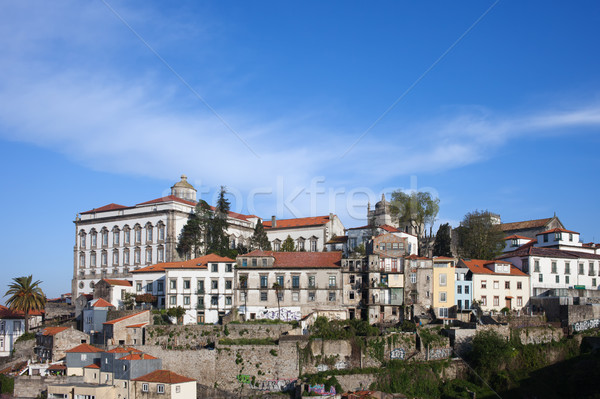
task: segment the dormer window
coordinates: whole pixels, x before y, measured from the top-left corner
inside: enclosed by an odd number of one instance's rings
[[[547,234],[543,234],[543,242],[548,242],[548,234],[546,233]]]
[[[252,258],[252,266],[255,267],[257,266],[257,260],[256,258]]]
[[[518,245],[518,239],[514,238],[512,240],[512,247],[517,247]]]
[[[555,232],[555,241],[560,241],[562,239],[561,236],[561,232]]]
[[[569,233],[569,241],[572,242],[573,240],[573,234],[571,233]]]
[[[267,260],[268,259],[264,258],[262,260],[262,265],[263,267],[267,267]]]

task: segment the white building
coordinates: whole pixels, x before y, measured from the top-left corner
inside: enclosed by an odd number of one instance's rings
[[[152,265],[133,271],[133,286],[135,295],[148,293],[157,297],[157,308],[167,308],[182,307],[187,311],[182,319],[183,324],[209,323],[217,323],[225,315],[230,312],[233,305],[234,285],[234,268],[235,260],[212,254],[185,261],[171,262]]]
[[[171,187],[171,195],[144,202],[131,206],[126,206],[113,203],[78,214],[75,222],[75,237],[72,293],[74,298],[93,292],[94,285],[102,278],[121,279],[131,279],[131,271],[147,265],[164,262],[172,262],[178,259],[176,249],[179,236],[190,215],[194,211],[196,203],[196,190],[187,182],[185,174],[180,181]],[[233,247],[238,244],[247,245],[259,217],[230,212],[228,219],[229,226],[227,231]]]
[[[25,333],[25,323],[24,314],[20,312],[16,312],[4,306],[0,305],[0,357],[6,357],[11,355],[16,340]],[[41,311],[30,312],[29,321],[29,328],[41,326],[43,318]]]
[[[289,235],[294,241],[295,247],[297,251],[318,252],[324,251],[325,245],[333,236],[344,236],[344,227],[337,215],[331,214],[327,216],[321,216],[300,218],[277,220],[274,215],[270,221],[264,221],[263,224],[269,240],[274,251],[279,251],[283,243]]]
[[[469,272],[467,276],[472,282],[472,301],[478,301],[482,310],[486,312],[490,310],[499,311],[504,308],[514,310],[518,310],[522,309],[528,305],[530,294],[529,284],[530,280],[529,276],[509,262],[503,261],[492,261],[472,259],[461,259],[456,267],[463,268],[468,268]]]
[[[579,241],[579,233],[561,228],[551,229],[537,234],[537,241],[532,241],[511,252],[508,252],[498,258],[512,263],[518,268],[531,276],[530,296],[540,295],[552,289],[579,288],[584,289],[598,289],[600,281],[597,273],[600,268],[600,255],[596,253],[598,249],[593,246],[582,245]]]

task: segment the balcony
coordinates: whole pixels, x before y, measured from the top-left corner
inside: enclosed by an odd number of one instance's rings
[[[328,289],[336,289],[338,288],[337,284],[329,284],[328,287]]]
[[[200,288],[197,290],[197,294],[200,295],[201,295],[205,294],[205,290],[204,288]]]
[[[203,310],[205,309],[205,305],[200,303],[198,303],[196,308],[199,310]]]

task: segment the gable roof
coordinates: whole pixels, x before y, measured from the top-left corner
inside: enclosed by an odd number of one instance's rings
[[[256,250],[241,256],[244,257],[273,257],[274,259],[273,268],[337,268],[341,267],[341,261],[342,253],[338,251],[326,252],[280,252]]]
[[[21,311],[14,310],[4,306],[0,305],[0,319],[23,319],[25,314]],[[30,311],[29,315],[32,316],[42,316],[45,311],[46,310],[37,310],[35,311]]]
[[[96,369],[100,369],[100,366],[94,363],[91,364],[86,366],[83,368]]]
[[[41,331],[41,335],[46,336],[53,336],[61,332],[69,329],[69,327],[47,327]]]
[[[553,219],[551,218],[543,218],[545,219],[540,219],[524,221],[507,223],[501,223],[499,226],[500,230],[505,231],[517,230],[521,230],[533,228],[538,228],[543,227]]]
[[[568,230],[560,228],[556,228],[552,229],[536,234],[536,236],[539,235],[551,233],[562,232],[576,234],[580,234],[577,232]]]
[[[91,306],[94,307],[116,307],[102,298],[98,298],[98,299],[92,302],[91,301]]]
[[[84,343],[65,351],[67,353],[93,353],[104,352],[103,350],[91,345]]]
[[[105,205],[98,208],[94,208],[88,211],[82,212],[80,213],[83,214],[89,214],[98,212],[102,212],[116,210],[129,208],[131,208],[126,206],[113,203],[107,205]]]
[[[515,257],[533,256],[546,257],[570,259],[591,259],[600,260],[600,255],[576,251],[564,250],[554,248],[542,247],[538,247],[534,246],[535,242],[530,242],[520,247],[514,251],[505,253],[496,259],[503,259]]]
[[[128,319],[141,314],[145,313],[149,313],[149,310],[145,310],[140,312],[126,316],[120,318],[105,322],[103,324],[109,325],[113,325],[117,323]]]
[[[103,281],[104,281],[110,285],[123,286],[133,287],[132,286],[132,282],[127,280],[109,279],[103,279]]]
[[[177,202],[185,204],[192,206],[194,206],[197,204],[194,202],[190,201],[177,197],[173,195],[169,195],[167,196],[161,197],[159,198],[144,202],[136,204],[136,206],[154,204],[168,202]]]
[[[378,227],[388,232],[402,232],[399,229],[389,225],[385,224]]]
[[[195,380],[175,373],[168,370],[155,370],[155,371],[140,377],[131,380],[133,381],[154,382],[172,384],[188,382],[196,381]]]
[[[136,353],[134,354],[130,354],[120,358],[119,360],[154,360],[159,358],[147,354],[141,353]]]
[[[139,350],[134,348],[128,347],[117,347],[110,350],[106,351],[106,353],[141,353],[143,352]]]
[[[149,323],[145,322],[143,323],[142,323],[131,325],[126,326],[126,328],[139,328],[144,326],[148,324]]]
[[[214,254],[208,254],[194,259],[183,261],[160,263],[130,271],[133,273],[158,272],[162,272],[168,269],[206,269],[209,263],[219,263],[217,262],[233,263],[236,261],[232,259]]]
[[[519,269],[515,267],[512,263],[498,260],[494,261],[474,259],[460,259],[473,274],[481,274],[502,275],[506,275],[506,273],[497,273],[485,266],[496,263],[509,264],[510,266],[510,275],[515,276],[529,276]]]
[[[330,216],[329,215],[325,216],[309,217],[288,219],[276,220],[276,227],[272,227],[272,221],[263,221],[263,225],[265,229],[278,229],[282,228],[305,227],[323,225],[330,221]]]
[[[505,240],[514,239],[531,240],[535,240],[534,238],[522,236],[515,234],[508,236],[503,239]]]

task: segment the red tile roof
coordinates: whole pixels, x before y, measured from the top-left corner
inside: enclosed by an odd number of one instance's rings
[[[0,305],[0,318],[3,319],[19,319],[24,318],[24,312],[20,311],[13,310],[4,306]],[[46,312],[43,310],[41,311],[30,311],[29,315],[32,316],[41,316]]]
[[[93,353],[104,352],[103,350],[88,344],[83,343],[77,346],[66,351],[64,352],[69,353]]]
[[[140,312],[126,316],[103,323],[104,324],[113,325],[121,321],[126,320],[135,316],[145,313],[149,313],[149,310],[145,310]]]
[[[168,269],[206,269],[209,263],[215,263],[219,262],[228,263],[232,263],[236,260],[214,254],[208,254],[200,257],[185,261],[170,262],[164,263],[160,263],[135,270],[132,270],[132,273],[157,272],[162,272]]]
[[[364,226],[349,228],[345,229],[347,230],[358,230],[372,228],[372,226],[366,225]]]
[[[47,327],[43,330],[42,331],[42,335],[47,336],[53,336],[61,332],[69,329],[69,327]]]
[[[414,255],[410,255],[406,257],[405,258],[405,259],[414,260],[433,260],[430,258],[418,256],[413,254]]]
[[[67,369],[67,367],[63,364],[54,364],[50,366],[49,365],[48,370],[53,371],[62,371]]]
[[[104,281],[111,285],[126,286],[130,287],[132,286],[132,282],[127,280],[109,279],[103,279],[103,281]]]
[[[551,218],[544,218],[546,219],[541,219],[525,221],[517,222],[505,223],[501,223],[499,226],[500,230],[504,231],[519,230],[543,227],[553,219]]]
[[[96,364],[95,365],[94,363],[89,365],[84,367],[84,368],[95,369],[100,369],[100,366]]]
[[[155,357],[147,354],[141,353],[137,353],[135,354],[130,354],[120,358],[120,360],[153,360],[158,359]]]
[[[391,232],[401,232],[400,230],[392,226],[385,224],[386,225],[377,226],[380,228],[386,231]]]
[[[577,232],[568,230],[560,228],[557,228],[545,231],[544,231],[540,233],[536,234],[536,236],[539,235],[551,233],[560,232],[570,233],[575,234],[580,234]]]
[[[80,213],[83,214],[89,214],[98,212],[102,212],[116,210],[129,208],[129,207],[122,205],[121,205],[113,203],[107,205],[87,211],[83,212]]]
[[[155,371],[140,377],[131,380],[133,381],[152,382],[171,384],[189,382],[196,381],[192,379],[172,372],[168,370],[155,370]]]
[[[126,326],[126,328],[139,328],[144,326],[148,324],[149,323],[140,323],[138,324]]]
[[[600,255],[576,251],[564,250],[554,248],[542,247],[534,247],[535,242],[530,242],[520,247],[514,251],[505,253],[496,259],[502,259],[516,257],[532,256],[547,257],[570,259],[591,259],[600,260]]]
[[[114,307],[114,305],[113,305],[102,298],[99,298],[90,306],[95,307]]]
[[[533,238],[527,237],[514,234],[509,236],[508,236],[503,239],[505,240],[514,239],[531,240],[536,240]]]
[[[341,261],[342,253],[334,251],[332,252],[280,252],[256,250],[241,256],[246,257],[263,257],[268,256],[274,258],[273,268],[339,268],[341,265]]]
[[[141,353],[143,352],[134,348],[126,347],[128,348],[120,347],[116,347],[106,352],[109,353]]]
[[[477,274],[506,274],[504,273],[496,273],[488,268],[487,266],[491,264],[497,263],[508,264],[510,265],[510,275],[517,276],[528,276],[527,274],[517,268],[509,262],[499,261],[495,261],[472,259],[460,259],[472,273]]]
[[[194,202],[182,199],[173,195],[169,195],[167,196],[148,201],[137,204],[135,206],[154,204],[168,202],[178,202],[189,205],[194,206],[197,204]]]
[[[305,227],[323,225],[330,221],[330,216],[318,216],[316,217],[309,217],[288,219],[276,220],[276,227],[272,227],[272,221],[263,221],[263,225],[265,229],[293,228],[294,227]]]

